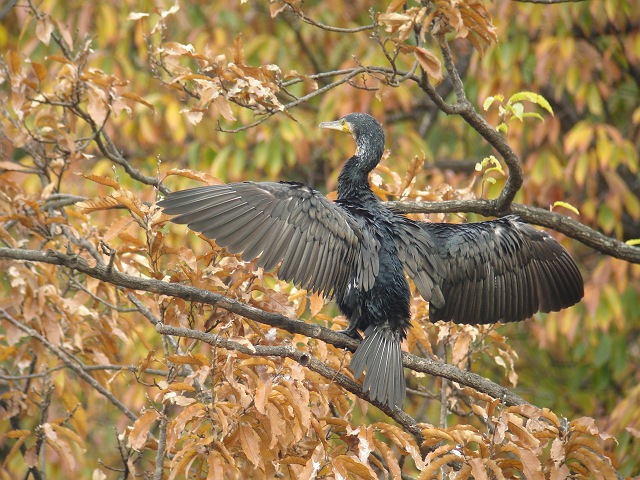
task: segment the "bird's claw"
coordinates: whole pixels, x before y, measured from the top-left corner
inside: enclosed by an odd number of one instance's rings
[[[362,341],[363,339],[362,335],[358,332],[356,328],[350,328],[352,327],[342,330],[340,330],[336,333],[340,333],[348,336],[351,338]]]

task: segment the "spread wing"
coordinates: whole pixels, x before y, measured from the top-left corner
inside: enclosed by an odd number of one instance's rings
[[[374,279],[378,268],[377,258],[364,263],[359,255],[369,240],[347,212],[307,185],[295,183],[244,182],[224,185],[206,186],[171,193],[158,203],[168,215],[179,215],[171,220],[176,223],[186,224],[193,230],[198,231],[233,253],[241,253],[244,261],[259,257],[257,265],[270,271],[282,262],[277,274],[281,279],[292,282],[298,286],[330,296],[343,293],[353,277]],[[374,281],[360,286],[368,290]]]
[[[396,234],[394,238],[398,252],[398,256],[406,272],[413,281],[422,297],[437,307],[441,307],[446,303],[441,288],[442,279],[446,275],[447,269],[443,259],[440,255],[438,247],[431,236],[421,226],[423,222],[416,222],[401,216],[395,216],[394,221],[394,227]]]
[[[445,273],[441,278],[435,279],[442,292],[444,303],[430,302],[430,318],[433,322],[441,320],[470,324],[519,321],[530,317],[537,311],[547,312],[560,310],[576,303],[583,297],[584,291],[582,277],[575,263],[566,250],[549,235],[522,222],[515,215],[496,220],[459,225],[419,222],[419,227],[431,237],[444,263]]]

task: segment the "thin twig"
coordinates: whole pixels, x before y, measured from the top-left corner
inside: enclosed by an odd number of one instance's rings
[[[324,24],[321,23],[305,15],[302,11],[298,9],[293,7],[292,5],[288,5],[291,11],[302,20],[306,23],[327,31],[339,33],[357,33],[374,29],[376,27],[376,23],[352,28],[346,28],[336,27]]]

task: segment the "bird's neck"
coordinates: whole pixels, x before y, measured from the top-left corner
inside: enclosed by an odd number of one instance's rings
[[[375,168],[381,159],[384,151],[384,133],[377,137],[373,135],[369,136],[363,136],[357,139],[357,149],[356,154],[347,160],[338,178],[338,199],[366,199],[370,197],[375,197],[371,190],[368,177],[369,173]]]
[[[360,159],[356,156],[352,156],[345,164],[338,178],[337,194],[339,200],[348,199],[354,199],[366,197],[372,194],[368,178],[368,171],[361,170],[359,163]]]

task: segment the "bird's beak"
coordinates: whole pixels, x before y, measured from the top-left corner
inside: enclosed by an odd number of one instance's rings
[[[349,125],[349,123],[341,120],[335,120],[337,121],[326,122],[322,122],[319,124],[319,128],[332,129],[344,132],[351,132]]]

